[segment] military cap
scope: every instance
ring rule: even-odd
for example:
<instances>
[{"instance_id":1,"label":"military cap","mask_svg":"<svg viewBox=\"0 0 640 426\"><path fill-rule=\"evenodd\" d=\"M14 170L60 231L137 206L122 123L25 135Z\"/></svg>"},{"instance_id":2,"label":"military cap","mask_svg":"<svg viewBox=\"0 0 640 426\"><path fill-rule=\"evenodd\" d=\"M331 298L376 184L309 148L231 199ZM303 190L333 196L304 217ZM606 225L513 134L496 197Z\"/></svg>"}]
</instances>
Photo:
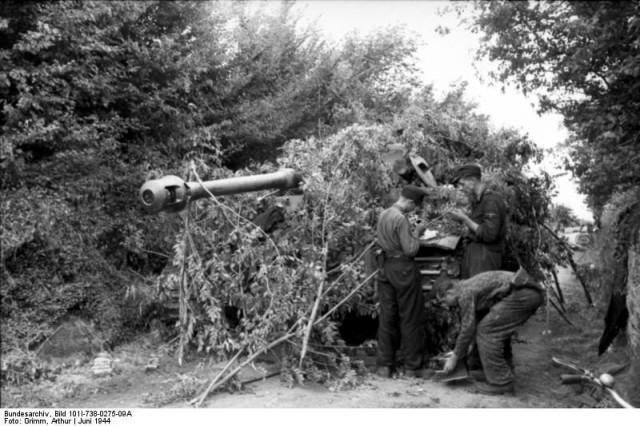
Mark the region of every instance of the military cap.
<instances>
[{"instance_id":1,"label":"military cap","mask_svg":"<svg viewBox=\"0 0 640 426\"><path fill-rule=\"evenodd\" d=\"M472 164L468 164L458 168L455 173L451 183L455 185L460 179L470 177L475 177L481 180L481 169L478 165Z\"/></svg>"},{"instance_id":2,"label":"military cap","mask_svg":"<svg viewBox=\"0 0 640 426\"><path fill-rule=\"evenodd\" d=\"M424 188L421 188L414 185L407 185L402 189L401 194L404 198L414 201L417 203L422 203L423 199L426 195L428 191Z\"/></svg>"}]
</instances>

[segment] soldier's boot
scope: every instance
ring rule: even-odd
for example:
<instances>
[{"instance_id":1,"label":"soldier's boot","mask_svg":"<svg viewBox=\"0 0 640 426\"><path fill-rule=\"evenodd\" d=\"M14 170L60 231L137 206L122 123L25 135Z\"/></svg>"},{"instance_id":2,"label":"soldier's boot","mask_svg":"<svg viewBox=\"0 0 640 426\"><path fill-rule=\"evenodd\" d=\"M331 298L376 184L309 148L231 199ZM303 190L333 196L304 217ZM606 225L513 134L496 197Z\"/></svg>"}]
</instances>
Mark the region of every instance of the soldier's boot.
<instances>
[{"instance_id":1,"label":"soldier's boot","mask_svg":"<svg viewBox=\"0 0 640 426\"><path fill-rule=\"evenodd\" d=\"M392 375L392 371L391 367L385 366L379 366L376 371L376 375L382 378L390 378Z\"/></svg>"}]
</instances>

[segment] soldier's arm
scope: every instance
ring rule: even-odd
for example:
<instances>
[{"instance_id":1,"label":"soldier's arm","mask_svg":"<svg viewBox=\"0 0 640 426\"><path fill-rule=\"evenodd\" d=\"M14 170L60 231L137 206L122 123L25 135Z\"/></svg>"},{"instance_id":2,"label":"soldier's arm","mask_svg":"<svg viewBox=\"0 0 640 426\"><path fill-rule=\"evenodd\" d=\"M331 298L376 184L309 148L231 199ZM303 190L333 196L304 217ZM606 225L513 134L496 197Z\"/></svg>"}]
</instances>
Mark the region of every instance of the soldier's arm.
<instances>
[{"instance_id":1,"label":"soldier's arm","mask_svg":"<svg viewBox=\"0 0 640 426\"><path fill-rule=\"evenodd\" d=\"M454 352L458 360L466 357L469 347L473 340L476 329L476 311L475 300L472 293L463 291L458 300L458 305L460 309L461 319L461 325L460 332L456 341Z\"/></svg>"},{"instance_id":2,"label":"soldier's arm","mask_svg":"<svg viewBox=\"0 0 640 426\"><path fill-rule=\"evenodd\" d=\"M409 221L406 217L402 217L399 221L397 226L397 230L403 252L407 257L413 257L417 252L419 248L419 240L411 234Z\"/></svg>"},{"instance_id":3,"label":"soldier's arm","mask_svg":"<svg viewBox=\"0 0 640 426\"><path fill-rule=\"evenodd\" d=\"M475 233L479 225L471 219L468 215L457 209L456 210L450 211L449 214L455 219L462 222L465 225L473 232Z\"/></svg>"},{"instance_id":4,"label":"soldier's arm","mask_svg":"<svg viewBox=\"0 0 640 426\"><path fill-rule=\"evenodd\" d=\"M491 199L486 202L483 211L483 220L477 227L475 230L476 237L476 241L486 243L493 243L499 240L502 221L502 210L498 201Z\"/></svg>"}]
</instances>

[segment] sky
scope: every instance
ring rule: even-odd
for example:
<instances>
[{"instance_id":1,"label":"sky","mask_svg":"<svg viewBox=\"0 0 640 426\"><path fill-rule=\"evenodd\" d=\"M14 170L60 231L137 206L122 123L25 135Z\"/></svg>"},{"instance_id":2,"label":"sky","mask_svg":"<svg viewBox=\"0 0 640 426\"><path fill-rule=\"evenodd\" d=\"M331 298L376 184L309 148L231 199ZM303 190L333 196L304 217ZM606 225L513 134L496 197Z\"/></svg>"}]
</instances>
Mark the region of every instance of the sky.
<instances>
[{"instance_id":1,"label":"sky","mask_svg":"<svg viewBox=\"0 0 640 426\"><path fill-rule=\"evenodd\" d=\"M491 85L487 75L493 64L483 62L474 64L474 53L480 42L479 37L460 24L457 15L453 13L438 14L449 3L445 1L412 1L316 0L312 1L298 1L296 8L302 12L304 21L317 23L327 39L337 42L347 33L356 30L364 34L389 25L400 24L419 35L422 41L418 54L418 62L425 82L432 83L436 94L441 96L446 93L451 85L463 81L467 82L467 99L477 103L478 111L487 115L496 127L513 127L523 130L539 147L554 149L569 135L562 124L562 117L556 114L537 115L534 104L535 99L526 97L514 88L507 87L504 93L498 84ZM556 178L557 197L554 201L571 207L579 218L592 221L592 215L586 206L583 195L577 193L577 185L566 175ZM440 26L450 29L449 34L443 35L435 30ZM546 169L552 175L560 174L561 170Z\"/></svg>"}]
</instances>

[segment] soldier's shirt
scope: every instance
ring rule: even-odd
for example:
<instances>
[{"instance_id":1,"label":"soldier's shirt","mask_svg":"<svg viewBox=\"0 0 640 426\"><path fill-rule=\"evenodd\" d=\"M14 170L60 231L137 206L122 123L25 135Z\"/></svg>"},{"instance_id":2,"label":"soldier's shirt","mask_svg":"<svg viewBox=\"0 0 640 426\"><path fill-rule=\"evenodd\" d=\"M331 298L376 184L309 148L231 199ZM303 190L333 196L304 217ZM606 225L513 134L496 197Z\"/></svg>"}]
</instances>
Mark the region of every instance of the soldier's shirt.
<instances>
[{"instance_id":1,"label":"soldier's shirt","mask_svg":"<svg viewBox=\"0 0 640 426\"><path fill-rule=\"evenodd\" d=\"M454 350L455 355L460 359L466 356L470 345L474 339L476 328L476 314L480 311L488 310L496 303L507 295L512 290L511 281L514 276L514 272L504 271L487 271L465 280L460 281L454 288L457 296L461 319L461 326Z\"/></svg>"},{"instance_id":2,"label":"soldier's shirt","mask_svg":"<svg viewBox=\"0 0 640 426\"><path fill-rule=\"evenodd\" d=\"M489 190L485 189L478 200L473 203L470 218L472 220L479 225L475 233L471 234L474 241L485 244L492 250L501 252L504 250L507 226L506 207L505 203L500 195Z\"/></svg>"},{"instance_id":3,"label":"soldier's shirt","mask_svg":"<svg viewBox=\"0 0 640 426\"><path fill-rule=\"evenodd\" d=\"M414 257L420 247L418 238L414 237L411 233L408 219L395 205L382 212L379 218L377 227L378 243L388 257L398 256L403 254L410 258Z\"/></svg>"}]
</instances>

